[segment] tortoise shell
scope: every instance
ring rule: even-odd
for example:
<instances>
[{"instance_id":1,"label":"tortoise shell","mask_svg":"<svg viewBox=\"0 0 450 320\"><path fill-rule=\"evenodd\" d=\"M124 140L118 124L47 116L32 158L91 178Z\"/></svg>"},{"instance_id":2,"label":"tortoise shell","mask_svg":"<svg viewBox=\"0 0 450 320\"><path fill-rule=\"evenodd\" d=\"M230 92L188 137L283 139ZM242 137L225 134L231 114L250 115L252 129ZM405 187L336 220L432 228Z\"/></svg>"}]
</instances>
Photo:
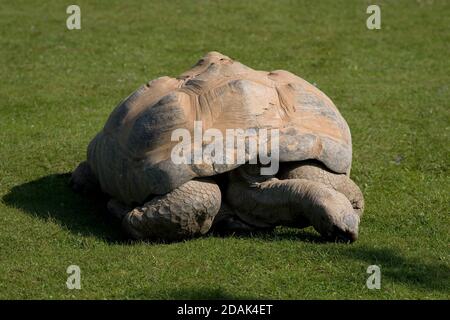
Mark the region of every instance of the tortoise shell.
<instances>
[{"instance_id":1,"label":"tortoise shell","mask_svg":"<svg viewBox=\"0 0 450 320\"><path fill-rule=\"evenodd\" d=\"M203 129L216 128L225 134L226 129L279 129L279 162L313 159L320 161L328 168L337 173L349 174L352 160L352 150L350 130L346 122L330 99L316 87L288 71L280 70L269 72L254 70L217 52L210 52L189 70L176 78L160 77L141 87L120 103L111 114L103 129L90 143L88 149L88 162L100 183L102 190L126 203L141 203L151 195L165 194L193 178L211 176L235 169L240 164L207 163L195 164L175 164L171 158L171 152L178 141L172 141L172 134L175 129L185 128L192 133L194 129L194 121L202 121Z\"/></svg>"}]
</instances>

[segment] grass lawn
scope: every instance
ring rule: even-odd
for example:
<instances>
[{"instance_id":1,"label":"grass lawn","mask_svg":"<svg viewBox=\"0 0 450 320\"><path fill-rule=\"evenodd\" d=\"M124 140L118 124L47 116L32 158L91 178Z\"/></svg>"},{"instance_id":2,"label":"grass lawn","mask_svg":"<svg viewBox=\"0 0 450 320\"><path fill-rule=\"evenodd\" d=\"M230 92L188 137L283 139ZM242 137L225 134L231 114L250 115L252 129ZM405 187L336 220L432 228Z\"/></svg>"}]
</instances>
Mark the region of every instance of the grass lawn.
<instances>
[{"instance_id":1,"label":"grass lawn","mask_svg":"<svg viewBox=\"0 0 450 320\"><path fill-rule=\"evenodd\" d=\"M445 0L389 1L236 1L80 1L82 29L69 31L66 27L68 1L2 1L0 15L0 268L0 298L50 299L95 298L164 299L168 298L405 299L450 299L449 135L450 121L450 2ZM88 142L102 127L116 103L147 81L162 75L177 75L192 65L205 53L213 50L220 51L256 69L267 70L286 69L315 84L335 102L351 128L354 148L352 176L365 193L366 209L360 229L360 239L352 245L322 242L315 230L277 229L274 234L245 237L208 237L172 244L128 243L118 223L108 216L103 203L74 194L68 186L69 173L84 159ZM66 268L72 264L81 266L82 290L66 289ZM381 6L381 30L368 30L366 8L375 2ZM382 277L380 291L366 288L367 266L380 265Z\"/></svg>"}]
</instances>

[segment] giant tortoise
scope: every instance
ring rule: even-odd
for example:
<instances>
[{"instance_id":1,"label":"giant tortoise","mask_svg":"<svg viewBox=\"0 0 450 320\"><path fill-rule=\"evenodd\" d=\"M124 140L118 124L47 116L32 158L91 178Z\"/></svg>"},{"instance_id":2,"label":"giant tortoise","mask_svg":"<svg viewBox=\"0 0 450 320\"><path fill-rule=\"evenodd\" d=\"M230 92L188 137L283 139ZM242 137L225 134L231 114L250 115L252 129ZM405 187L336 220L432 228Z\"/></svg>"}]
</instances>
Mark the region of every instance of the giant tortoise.
<instances>
[{"instance_id":1,"label":"giant tortoise","mask_svg":"<svg viewBox=\"0 0 450 320\"><path fill-rule=\"evenodd\" d=\"M127 233L133 238L169 241L184 239L212 231L234 233L270 230L277 226L302 227L311 226L327 239L351 242L357 238L360 219L365 204L359 187L349 178L352 158L352 147L349 127L331 100L317 88L294 74L283 70L268 72L254 70L218 52L209 52L190 69L176 78L160 77L142 86L119 104L109 117L104 127L88 145L87 160L81 163L72 174L71 183L74 190L85 192L99 190L110 197L107 207L111 213L120 218ZM245 161L238 163L219 161L215 157L205 161L173 161L174 148L181 142L173 139L173 134L178 128L193 132L195 124L201 122L203 131L213 128L226 135L227 130L234 129L238 132L259 132L264 129L277 133L277 156L271 160L279 162L279 171L263 175L261 169L267 166L249 151L250 137L245 137ZM225 144L223 152L234 151L234 144ZM201 140L201 147L213 142Z\"/></svg>"}]
</instances>

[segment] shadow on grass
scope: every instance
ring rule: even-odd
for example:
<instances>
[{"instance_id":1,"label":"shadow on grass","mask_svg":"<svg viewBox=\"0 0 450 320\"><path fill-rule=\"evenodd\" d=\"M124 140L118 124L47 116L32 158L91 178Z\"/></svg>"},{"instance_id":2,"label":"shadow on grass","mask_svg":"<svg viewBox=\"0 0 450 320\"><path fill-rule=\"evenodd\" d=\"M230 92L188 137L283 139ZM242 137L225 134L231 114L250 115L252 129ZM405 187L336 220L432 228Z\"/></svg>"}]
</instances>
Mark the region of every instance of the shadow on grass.
<instances>
[{"instance_id":1,"label":"shadow on grass","mask_svg":"<svg viewBox=\"0 0 450 320\"><path fill-rule=\"evenodd\" d=\"M400 283L408 286L426 290L431 290L449 293L450 273L450 267L444 263L431 263L422 261L416 258L408 258L404 257L390 248L369 248L365 246L363 247L356 247L340 248L338 255L348 258L365 262L367 266L372 265L378 265L381 269L381 283L392 282Z\"/></svg>"},{"instance_id":2,"label":"shadow on grass","mask_svg":"<svg viewBox=\"0 0 450 320\"><path fill-rule=\"evenodd\" d=\"M101 196L94 198L74 193L69 186L70 173L64 174L55 174L42 177L36 180L13 187L2 199L6 205L20 209L29 214L38 218L52 221L66 228L71 232L78 235L97 237L111 243L131 243L122 230L119 221L112 216L106 208L107 197ZM286 240L295 240L308 242L323 243L323 239L317 234L297 230L288 229L274 232L258 232L246 235L228 235L223 237L233 236L247 239L256 238L269 241ZM166 242L148 241L149 244L160 244Z\"/></svg>"},{"instance_id":3,"label":"shadow on grass","mask_svg":"<svg viewBox=\"0 0 450 320\"><path fill-rule=\"evenodd\" d=\"M70 177L70 173L65 174L57 174L49 175L27 183L13 187L10 192L3 197L4 203L8 205L19 209L38 218L46 220L50 220L68 229L69 231L78 235L89 236L94 236L111 243L127 241L121 230L119 221L115 220L106 210L106 199L99 196L99 198L90 198L76 194L71 189L68 184Z\"/></svg>"}]
</instances>

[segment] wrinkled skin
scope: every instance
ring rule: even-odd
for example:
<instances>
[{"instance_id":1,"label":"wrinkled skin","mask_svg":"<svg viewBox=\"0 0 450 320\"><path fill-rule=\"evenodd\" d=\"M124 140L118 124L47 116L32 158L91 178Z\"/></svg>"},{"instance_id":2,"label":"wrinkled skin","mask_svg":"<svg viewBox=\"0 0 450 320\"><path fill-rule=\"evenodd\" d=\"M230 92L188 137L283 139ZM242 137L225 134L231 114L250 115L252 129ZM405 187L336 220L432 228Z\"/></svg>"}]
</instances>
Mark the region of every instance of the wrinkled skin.
<instances>
[{"instance_id":1,"label":"wrinkled skin","mask_svg":"<svg viewBox=\"0 0 450 320\"><path fill-rule=\"evenodd\" d=\"M156 79L127 98L114 110L104 128L91 142L88 149L88 158L72 173L71 186L78 192L102 192L112 197L107 206L111 213L120 219L126 232L135 239L181 240L210 232L227 233L244 233L272 229L279 225L302 228L312 225L325 239L351 242L357 240L359 223L364 209L363 195L358 187L349 177L351 162L351 137L347 124L330 100L320 91L302 79L286 71L266 72L253 70L217 52L211 52L191 69L175 79L167 77ZM174 165L170 158L170 133L177 128L191 128L195 118L204 121L207 128L217 128L222 131L228 128L280 128L280 170L273 176L261 176L259 165Z\"/></svg>"}]
</instances>

